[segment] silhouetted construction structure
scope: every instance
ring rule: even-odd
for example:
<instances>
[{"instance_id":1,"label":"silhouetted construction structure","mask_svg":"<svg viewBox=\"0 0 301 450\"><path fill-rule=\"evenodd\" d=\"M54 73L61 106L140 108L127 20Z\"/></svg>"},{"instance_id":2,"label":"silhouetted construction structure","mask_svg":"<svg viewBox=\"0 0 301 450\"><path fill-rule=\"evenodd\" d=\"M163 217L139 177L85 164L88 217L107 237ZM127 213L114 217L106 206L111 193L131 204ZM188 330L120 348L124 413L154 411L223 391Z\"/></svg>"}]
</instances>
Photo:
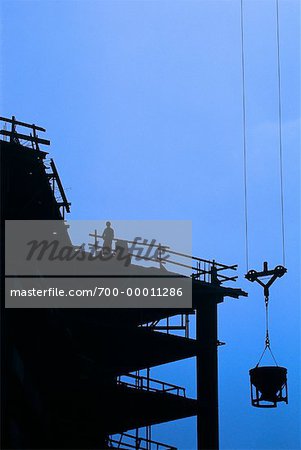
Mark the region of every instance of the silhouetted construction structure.
<instances>
[{"instance_id":1,"label":"silhouetted construction structure","mask_svg":"<svg viewBox=\"0 0 301 450\"><path fill-rule=\"evenodd\" d=\"M227 296L235 298L246 294L241 290L222 286L221 282L236 279L222 274L224 270L237 268L194 257L196 268L193 278L193 307L189 309L76 309L4 309L4 273L2 273L2 401L2 448L13 449L45 448L96 449L115 448L156 449L160 450L174 448L167 444L152 441L150 429L152 425L197 415L198 449L218 449L218 421L217 306ZM27 220L62 220L70 208L55 164L39 146L50 142L40 138L37 133L46 131L40 127L11 119L0 118L9 126L2 129L1 154L1 252L2 268L4 261L4 219ZM187 398L184 388L164 381L151 379L150 372L152 367L192 357L197 357L197 399ZM196 314L196 340L189 337L189 318ZM16 132L17 127L25 127L30 134ZM171 324L171 317L179 316L179 325ZM138 428L147 427L146 436L142 438ZM176 330L183 330L183 336L172 334ZM66 241L71 240L65 227Z\"/></svg>"}]
</instances>

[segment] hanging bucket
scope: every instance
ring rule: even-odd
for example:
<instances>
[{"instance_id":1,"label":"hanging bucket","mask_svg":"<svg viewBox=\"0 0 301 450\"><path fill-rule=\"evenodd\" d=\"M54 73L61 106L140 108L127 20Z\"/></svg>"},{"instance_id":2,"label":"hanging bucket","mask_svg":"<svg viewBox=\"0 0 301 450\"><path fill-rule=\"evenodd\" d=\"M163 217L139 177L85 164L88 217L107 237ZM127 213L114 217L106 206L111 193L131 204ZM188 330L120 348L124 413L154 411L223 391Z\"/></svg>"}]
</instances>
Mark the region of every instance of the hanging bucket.
<instances>
[{"instance_id":1,"label":"hanging bucket","mask_svg":"<svg viewBox=\"0 0 301 450\"><path fill-rule=\"evenodd\" d=\"M256 407L276 407L278 402L282 402L288 403L287 384L287 368L276 366L262 366L260 367L256 367L250 370L251 396L252 405Z\"/></svg>"}]
</instances>

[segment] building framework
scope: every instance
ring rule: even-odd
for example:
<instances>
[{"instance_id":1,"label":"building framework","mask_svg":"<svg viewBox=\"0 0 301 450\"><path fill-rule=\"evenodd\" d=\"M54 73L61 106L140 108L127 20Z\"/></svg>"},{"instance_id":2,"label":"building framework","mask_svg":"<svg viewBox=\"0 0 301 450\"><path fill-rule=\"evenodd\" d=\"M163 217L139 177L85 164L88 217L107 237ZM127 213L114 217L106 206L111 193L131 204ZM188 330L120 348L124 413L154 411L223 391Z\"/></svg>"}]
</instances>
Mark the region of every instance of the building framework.
<instances>
[{"instance_id":1,"label":"building framework","mask_svg":"<svg viewBox=\"0 0 301 450\"><path fill-rule=\"evenodd\" d=\"M218 305L227 297L237 298L247 294L241 290L222 286L223 281L234 281L236 277L224 275L226 270L235 270L237 266L229 266L193 257L197 269L192 276L193 289L192 308L186 309L155 308L149 309L4 309L4 272L1 277L2 309L1 319L2 371L2 448L12 449L39 448L102 449L109 448L157 450L172 449L170 445L152 440L150 426L197 415L198 449L218 449L218 345L217 315ZM1 142L1 252L2 268L4 261L4 220L63 220L71 208L54 162L40 146L49 145L49 141L38 136L38 132L46 132L43 128L13 119L0 118L6 124L0 132L3 138ZM187 397L184 387L152 378L150 368L196 356L197 378L197 399ZM192 315L196 317L196 339L189 336L189 322ZM18 132L16 127L25 127L28 134ZM66 241L71 242L66 228Z\"/></svg>"}]
</instances>

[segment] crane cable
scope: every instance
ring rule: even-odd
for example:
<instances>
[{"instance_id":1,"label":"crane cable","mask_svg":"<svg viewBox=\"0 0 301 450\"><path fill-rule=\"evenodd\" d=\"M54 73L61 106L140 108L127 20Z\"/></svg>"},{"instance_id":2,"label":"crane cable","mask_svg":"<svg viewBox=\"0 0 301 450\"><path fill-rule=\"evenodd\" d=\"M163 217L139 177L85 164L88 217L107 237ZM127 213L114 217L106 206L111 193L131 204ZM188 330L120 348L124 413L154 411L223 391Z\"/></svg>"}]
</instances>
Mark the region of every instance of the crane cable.
<instances>
[{"instance_id":1,"label":"crane cable","mask_svg":"<svg viewBox=\"0 0 301 450\"><path fill-rule=\"evenodd\" d=\"M244 42L244 31L243 8L243 0L241 0L240 5L240 17L241 39L241 58L242 80L242 101L243 123L243 156L244 178L244 205L245 227L245 248L246 262L247 272L249 269L249 253L248 230L248 208L247 175L247 153L246 130L246 106L245 83L245 65Z\"/></svg>"},{"instance_id":2,"label":"crane cable","mask_svg":"<svg viewBox=\"0 0 301 450\"><path fill-rule=\"evenodd\" d=\"M245 77L245 50L244 21L243 0L240 0L240 20L241 42L241 57L242 79L242 111L243 133L243 156L244 178L244 201L245 235L245 251L247 272L249 269L249 237L248 214L248 202L247 153L246 124L246 100ZM285 266L285 234L284 211L283 160L282 131L282 106L281 83L281 72L280 51L279 0L275 0L276 4L276 19L277 41L277 70L278 92L278 125L279 147L279 160L280 182L281 223L282 249L283 266Z\"/></svg>"},{"instance_id":3,"label":"crane cable","mask_svg":"<svg viewBox=\"0 0 301 450\"><path fill-rule=\"evenodd\" d=\"M277 40L277 66L278 88L278 116L279 150L279 159L280 181L280 185L281 207L281 217L282 239L282 250L283 266L285 266L285 235L284 212L284 198L283 175L283 158L282 135L282 106L281 83L281 74L280 51L280 41L279 10L279 0L276 0L276 18Z\"/></svg>"},{"instance_id":4,"label":"crane cable","mask_svg":"<svg viewBox=\"0 0 301 450\"><path fill-rule=\"evenodd\" d=\"M266 330L265 345L264 349L256 366L257 367L258 367L266 351L269 350L270 353L277 367L278 365L278 364L273 353L271 349L269 334L269 312L268 308L269 304L269 298L267 295L265 298L265 303L266 323Z\"/></svg>"}]
</instances>

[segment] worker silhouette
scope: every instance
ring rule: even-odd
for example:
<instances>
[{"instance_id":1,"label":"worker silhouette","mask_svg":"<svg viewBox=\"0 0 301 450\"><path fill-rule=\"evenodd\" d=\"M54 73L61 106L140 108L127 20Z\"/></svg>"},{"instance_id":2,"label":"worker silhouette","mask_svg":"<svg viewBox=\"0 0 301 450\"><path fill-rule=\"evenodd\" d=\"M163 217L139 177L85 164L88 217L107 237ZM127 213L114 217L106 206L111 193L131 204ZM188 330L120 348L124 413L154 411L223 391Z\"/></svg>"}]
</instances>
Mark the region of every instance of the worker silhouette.
<instances>
[{"instance_id":1,"label":"worker silhouette","mask_svg":"<svg viewBox=\"0 0 301 450\"><path fill-rule=\"evenodd\" d=\"M110 221L106 222L106 227L103 232L102 236L103 240L103 254L107 254L105 255L111 254L112 250L112 242L114 238L114 231L111 227L111 223L109 222Z\"/></svg>"}]
</instances>

